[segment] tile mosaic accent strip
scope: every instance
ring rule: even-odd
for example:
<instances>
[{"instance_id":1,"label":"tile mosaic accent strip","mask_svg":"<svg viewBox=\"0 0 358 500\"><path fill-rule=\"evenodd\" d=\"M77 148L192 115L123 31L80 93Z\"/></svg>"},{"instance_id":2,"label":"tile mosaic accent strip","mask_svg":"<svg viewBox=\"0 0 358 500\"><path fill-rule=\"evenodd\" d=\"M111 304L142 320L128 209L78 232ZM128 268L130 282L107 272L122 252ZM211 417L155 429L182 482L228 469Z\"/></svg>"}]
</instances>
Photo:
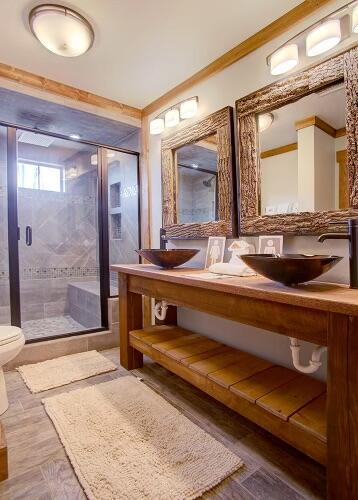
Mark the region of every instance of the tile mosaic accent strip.
<instances>
[{"instance_id":1,"label":"tile mosaic accent strip","mask_svg":"<svg viewBox=\"0 0 358 500\"><path fill-rule=\"evenodd\" d=\"M57 267L27 268L23 268L21 274L21 279L25 280L36 279L47 279L66 278L89 277L99 277L99 266L94 266L92 267Z\"/></svg>"}]
</instances>

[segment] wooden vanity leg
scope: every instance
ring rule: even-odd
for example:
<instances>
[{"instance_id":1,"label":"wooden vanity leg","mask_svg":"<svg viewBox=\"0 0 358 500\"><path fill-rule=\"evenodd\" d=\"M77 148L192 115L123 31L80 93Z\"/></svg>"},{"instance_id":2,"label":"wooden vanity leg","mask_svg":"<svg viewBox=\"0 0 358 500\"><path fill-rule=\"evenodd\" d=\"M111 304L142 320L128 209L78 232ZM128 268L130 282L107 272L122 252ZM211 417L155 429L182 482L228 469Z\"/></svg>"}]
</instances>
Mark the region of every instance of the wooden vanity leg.
<instances>
[{"instance_id":1,"label":"wooden vanity leg","mask_svg":"<svg viewBox=\"0 0 358 500\"><path fill-rule=\"evenodd\" d=\"M120 347L120 362L123 367L129 370L142 367L143 365L143 354L130 346L129 343L129 332L132 330L141 329L143 324L142 311L142 295L132 293L128 289L128 275L119 272L119 281L118 285L119 297L119 313Z\"/></svg>"},{"instance_id":2,"label":"wooden vanity leg","mask_svg":"<svg viewBox=\"0 0 358 500\"><path fill-rule=\"evenodd\" d=\"M328 327L328 362L327 385L327 497L331 500L351 500L351 477L350 463L351 445L349 434L349 394L348 365L349 355L348 351L349 317L344 315L330 313Z\"/></svg>"},{"instance_id":3,"label":"wooden vanity leg","mask_svg":"<svg viewBox=\"0 0 358 500\"><path fill-rule=\"evenodd\" d=\"M350 465L351 469L350 473L351 481L351 498L358 499L358 317L349 317L349 324L348 351L348 371L349 393L349 430L350 452Z\"/></svg>"}]
</instances>

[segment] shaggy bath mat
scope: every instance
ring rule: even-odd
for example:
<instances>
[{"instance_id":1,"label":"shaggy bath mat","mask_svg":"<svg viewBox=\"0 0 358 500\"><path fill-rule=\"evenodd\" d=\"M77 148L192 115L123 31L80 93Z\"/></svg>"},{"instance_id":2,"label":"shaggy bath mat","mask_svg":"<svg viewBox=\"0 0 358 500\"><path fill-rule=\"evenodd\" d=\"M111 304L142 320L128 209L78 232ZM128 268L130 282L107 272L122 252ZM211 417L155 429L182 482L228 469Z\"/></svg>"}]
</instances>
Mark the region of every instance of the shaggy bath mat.
<instances>
[{"instance_id":1,"label":"shaggy bath mat","mask_svg":"<svg viewBox=\"0 0 358 500\"><path fill-rule=\"evenodd\" d=\"M33 364L23 365L17 369L21 375L24 381L32 393L36 393L72 383L73 382L118 369L115 364L96 351L94 350L65 356Z\"/></svg>"},{"instance_id":2,"label":"shaggy bath mat","mask_svg":"<svg viewBox=\"0 0 358 500\"><path fill-rule=\"evenodd\" d=\"M105 383L47 398L43 400L46 411L53 422L81 484L90 500L140 500L174 500L195 499L230 475L242 466L242 460L197 426L161 397L131 375Z\"/></svg>"}]
</instances>

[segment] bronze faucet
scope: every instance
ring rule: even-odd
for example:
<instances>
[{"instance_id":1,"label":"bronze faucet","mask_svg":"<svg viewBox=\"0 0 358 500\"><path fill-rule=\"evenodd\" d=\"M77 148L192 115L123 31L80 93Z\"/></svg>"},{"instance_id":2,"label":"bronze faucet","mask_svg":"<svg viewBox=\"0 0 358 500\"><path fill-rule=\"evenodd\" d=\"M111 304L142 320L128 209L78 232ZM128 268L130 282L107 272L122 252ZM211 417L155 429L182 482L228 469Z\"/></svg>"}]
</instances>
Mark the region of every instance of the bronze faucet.
<instances>
[{"instance_id":1,"label":"bronze faucet","mask_svg":"<svg viewBox=\"0 0 358 500\"><path fill-rule=\"evenodd\" d=\"M347 221L341 221L333 222L330 224L341 225L348 225L348 233L326 233L319 236L318 241L321 242L325 241L327 239L345 239L349 240L349 259L350 281L350 288L358 289L358 219L350 219Z\"/></svg>"}]
</instances>

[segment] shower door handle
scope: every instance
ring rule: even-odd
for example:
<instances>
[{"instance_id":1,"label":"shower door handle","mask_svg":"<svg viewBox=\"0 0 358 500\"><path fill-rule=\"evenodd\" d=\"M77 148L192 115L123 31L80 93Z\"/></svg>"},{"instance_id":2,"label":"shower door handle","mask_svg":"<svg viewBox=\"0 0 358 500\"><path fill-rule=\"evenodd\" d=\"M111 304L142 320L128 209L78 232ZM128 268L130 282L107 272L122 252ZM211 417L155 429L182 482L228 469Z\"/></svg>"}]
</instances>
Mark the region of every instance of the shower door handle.
<instances>
[{"instance_id":1,"label":"shower door handle","mask_svg":"<svg viewBox=\"0 0 358 500\"><path fill-rule=\"evenodd\" d=\"M32 244L32 230L31 226L26 226L26 244L27 246L31 246Z\"/></svg>"}]
</instances>

